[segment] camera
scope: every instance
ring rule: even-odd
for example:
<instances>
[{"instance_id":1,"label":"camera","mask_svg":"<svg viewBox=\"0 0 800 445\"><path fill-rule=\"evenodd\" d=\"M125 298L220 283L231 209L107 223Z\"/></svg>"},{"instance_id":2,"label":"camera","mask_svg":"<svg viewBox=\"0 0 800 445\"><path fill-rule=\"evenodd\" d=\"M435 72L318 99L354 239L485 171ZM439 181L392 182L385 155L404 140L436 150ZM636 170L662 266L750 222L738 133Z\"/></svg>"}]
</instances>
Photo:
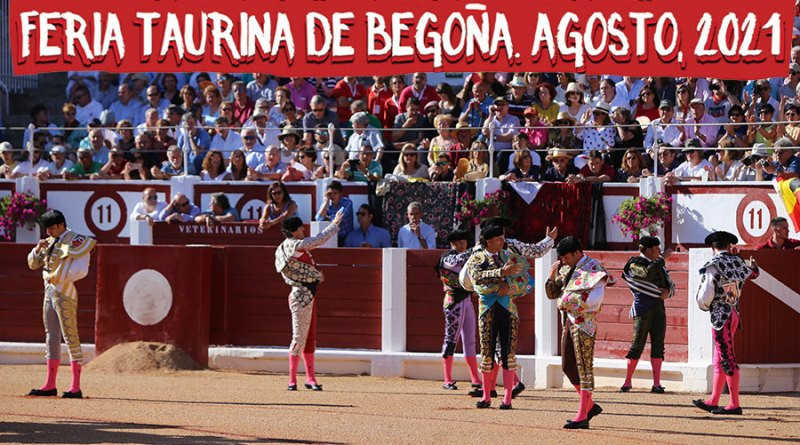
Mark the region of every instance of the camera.
<instances>
[{"instance_id":1,"label":"camera","mask_svg":"<svg viewBox=\"0 0 800 445\"><path fill-rule=\"evenodd\" d=\"M762 159L758 162L760 163L762 167L765 167L770 164L769 163L766 159Z\"/></svg>"},{"instance_id":2,"label":"camera","mask_svg":"<svg viewBox=\"0 0 800 445\"><path fill-rule=\"evenodd\" d=\"M351 159L348 161L351 169L354 169L358 167L360 161L357 159Z\"/></svg>"},{"instance_id":3,"label":"camera","mask_svg":"<svg viewBox=\"0 0 800 445\"><path fill-rule=\"evenodd\" d=\"M762 159L758 156L753 155L746 157L741 160L742 164L749 167L750 166L755 162L757 162L761 160Z\"/></svg>"}]
</instances>

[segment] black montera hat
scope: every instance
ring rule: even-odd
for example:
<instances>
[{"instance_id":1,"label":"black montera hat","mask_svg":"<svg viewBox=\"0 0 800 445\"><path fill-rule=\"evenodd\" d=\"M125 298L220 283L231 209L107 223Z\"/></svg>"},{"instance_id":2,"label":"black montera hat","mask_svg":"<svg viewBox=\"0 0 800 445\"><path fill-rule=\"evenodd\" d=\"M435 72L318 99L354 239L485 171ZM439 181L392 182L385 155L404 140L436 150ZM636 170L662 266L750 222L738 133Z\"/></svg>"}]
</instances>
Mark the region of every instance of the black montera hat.
<instances>
[{"instance_id":1,"label":"black montera hat","mask_svg":"<svg viewBox=\"0 0 800 445\"><path fill-rule=\"evenodd\" d=\"M639 245L645 248L650 248L656 246L660 246L660 242L659 238L651 236L644 236L639 239Z\"/></svg>"},{"instance_id":2,"label":"black montera hat","mask_svg":"<svg viewBox=\"0 0 800 445\"><path fill-rule=\"evenodd\" d=\"M710 234L704 239L705 244L709 245L713 245L726 246L732 244L734 245L739 243L738 237L728 232L724 231L718 231Z\"/></svg>"},{"instance_id":3,"label":"black montera hat","mask_svg":"<svg viewBox=\"0 0 800 445\"><path fill-rule=\"evenodd\" d=\"M484 240L488 240L496 237L504 235L504 231L503 227L491 225L489 225L481 228L481 236Z\"/></svg>"},{"instance_id":4,"label":"black montera hat","mask_svg":"<svg viewBox=\"0 0 800 445\"><path fill-rule=\"evenodd\" d=\"M501 217L491 217L481 222L480 226L482 230L485 227L491 226L504 227L508 228L512 226L512 222L509 218Z\"/></svg>"},{"instance_id":5,"label":"black montera hat","mask_svg":"<svg viewBox=\"0 0 800 445\"><path fill-rule=\"evenodd\" d=\"M464 230L454 230L447 235L446 240L448 243L463 240L470 240L471 232Z\"/></svg>"},{"instance_id":6,"label":"black montera hat","mask_svg":"<svg viewBox=\"0 0 800 445\"><path fill-rule=\"evenodd\" d=\"M298 217L294 216L296 217L291 217L284 220L282 224L282 232L287 238L291 237L292 233L299 229L303 224L302 220Z\"/></svg>"}]
</instances>

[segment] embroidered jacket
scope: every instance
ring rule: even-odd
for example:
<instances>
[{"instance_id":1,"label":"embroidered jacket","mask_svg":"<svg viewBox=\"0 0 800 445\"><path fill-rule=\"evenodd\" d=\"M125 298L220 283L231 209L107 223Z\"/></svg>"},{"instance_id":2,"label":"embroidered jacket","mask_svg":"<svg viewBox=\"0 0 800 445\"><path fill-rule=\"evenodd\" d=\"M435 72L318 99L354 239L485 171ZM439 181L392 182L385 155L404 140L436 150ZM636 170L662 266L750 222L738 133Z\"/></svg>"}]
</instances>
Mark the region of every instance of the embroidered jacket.
<instances>
[{"instance_id":1,"label":"embroidered jacket","mask_svg":"<svg viewBox=\"0 0 800 445\"><path fill-rule=\"evenodd\" d=\"M588 335L594 336L596 329L595 317L600 311L604 295L605 284L608 277L606 270L597 260L585 256L579 260L571 274L569 265L562 267L558 272L557 281L564 283L564 287L557 296L559 309L567 314L571 322Z\"/></svg>"},{"instance_id":2,"label":"embroidered jacket","mask_svg":"<svg viewBox=\"0 0 800 445\"><path fill-rule=\"evenodd\" d=\"M662 289L669 289L669 299L674 295L675 287L665 266L664 259L660 257L654 261L641 254L630 258L624 267L622 277L627 283L634 297L630 312L630 317L642 316L655 306L664 304L661 298Z\"/></svg>"},{"instance_id":3,"label":"embroidered jacket","mask_svg":"<svg viewBox=\"0 0 800 445\"><path fill-rule=\"evenodd\" d=\"M84 235L80 235L68 229L57 238L47 237L48 247L42 249L36 254L36 248L32 249L27 258L29 268L33 270L42 268L42 275L46 288L52 286L61 294L71 297L77 297L73 283L85 277L88 273L91 252L96 243L94 239Z\"/></svg>"},{"instance_id":4,"label":"embroidered jacket","mask_svg":"<svg viewBox=\"0 0 800 445\"><path fill-rule=\"evenodd\" d=\"M533 279L529 272L530 266L525 258L509 250L504 249L499 251L497 255L493 255L483 248L476 248L466 264L475 291L480 295L479 313L483 314L496 302L509 310L513 316L518 316L514 299L525 295L533 289ZM503 277L502 272L503 265L509 261L522 264L524 268L520 274L511 276ZM503 284L508 284L509 295L501 296L500 291Z\"/></svg>"},{"instance_id":5,"label":"embroidered jacket","mask_svg":"<svg viewBox=\"0 0 800 445\"><path fill-rule=\"evenodd\" d=\"M459 274L466 264L474 249L468 249L460 253L454 249L450 249L442 254L435 268L443 284L444 296L443 307L447 309L451 308L458 303L470 297L471 292L463 288L459 281Z\"/></svg>"},{"instance_id":6,"label":"embroidered jacket","mask_svg":"<svg viewBox=\"0 0 800 445\"><path fill-rule=\"evenodd\" d=\"M729 318L733 310L739 311L739 303L743 286L747 279L755 278L760 274L757 267L751 268L740 256L725 252L720 252L700 269L701 277L701 283L696 298L699 308L705 311L710 311L711 324L715 330L721 330Z\"/></svg>"},{"instance_id":7,"label":"embroidered jacket","mask_svg":"<svg viewBox=\"0 0 800 445\"><path fill-rule=\"evenodd\" d=\"M315 237L307 237L303 239L287 238L277 248L275 254L275 263L276 271L282 275L286 283L291 286L299 286L304 284L317 283L324 280L324 275L316 266L310 256L309 251L323 244L338 233L339 226L331 223L320 234ZM304 252L310 257L310 262L304 262L299 259L297 253Z\"/></svg>"}]
</instances>

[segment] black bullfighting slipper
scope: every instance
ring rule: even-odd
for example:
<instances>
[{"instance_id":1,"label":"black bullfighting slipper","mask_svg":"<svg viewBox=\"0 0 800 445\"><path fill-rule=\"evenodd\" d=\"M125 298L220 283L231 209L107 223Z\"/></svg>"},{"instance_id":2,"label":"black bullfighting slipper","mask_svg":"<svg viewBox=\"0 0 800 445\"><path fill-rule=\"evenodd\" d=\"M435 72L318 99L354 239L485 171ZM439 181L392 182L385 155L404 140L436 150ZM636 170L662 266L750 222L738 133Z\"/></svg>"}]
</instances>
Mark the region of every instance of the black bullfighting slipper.
<instances>
[{"instance_id":1,"label":"black bullfighting slipper","mask_svg":"<svg viewBox=\"0 0 800 445\"><path fill-rule=\"evenodd\" d=\"M73 392L67 391L63 392L62 397L63 398L74 398L79 399L83 398L82 395L82 391L77 391Z\"/></svg>"},{"instance_id":2,"label":"black bullfighting slipper","mask_svg":"<svg viewBox=\"0 0 800 445\"><path fill-rule=\"evenodd\" d=\"M57 389L55 388L50 390L32 389L28 394L28 396L57 396Z\"/></svg>"},{"instance_id":3,"label":"black bullfighting slipper","mask_svg":"<svg viewBox=\"0 0 800 445\"><path fill-rule=\"evenodd\" d=\"M525 385L521 382L520 382L516 384L512 390L512 399L516 398L518 395L526 389Z\"/></svg>"},{"instance_id":4,"label":"black bullfighting slipper","mask_svg":"<svg viewBox=\"0 0 800 445\"><path fill-rule=\"evenodd\" d=\"M458 390L458 387L457 387L455 382L451 383L446 383L442 385L443 389L448 390Z\"/></svg>"},{"instance_id":5,"label":"black bullfighting slipper","mask_svg":"<svg viewBox=\"0 0 800 445\"><path fill-rule=\"evenodd\" d=\"M471 384L472 388L477 389L482 389L482 384L480 383L473 383Z\"/></svg>"},{"instance_id":6,"label":"black bullfighting slipper","mask_svg":"<svg viewBox=\"0 0 800 445\"><path fill-rule=\"evenodd\" d=\"M576 422L574 421L567 421L567 423L561 428L566 429L589 429L589 422L588 418L581 421Z\"/></svg>"},{"instance_id":7,"label":"black bullfighting slipper","mask_svg":"<svg viewBox=\"0 0 800 445\"><path fill-rule=\"evenodd\" d=\"M727 409L723 407L718 407L712 411L711 410L712 414L719 415L742 415L742 408L740 407L735 408L731 409Z\"/></svg>"},{"instance_id":8,"label":"black bullfighting slipper","mask_svg":"<svg viewBox=\"0 0 800 445\"><path fill-rule=\"evenodd\" d=\"M481 400L476 403L476 408L482 409L489 408L491 405L491 401L490 401Z\"/></svg>"},{"instance_id":9,"label":"black bullfighting slipper","mask_svg":"<svg viewBox=\"0 0 800 445\"><path fill-rule=\"evenodd\" d=\"M665 393L665 389L663 386L659 385L653 385L651 389L651 393L663 394Z\"/></svg>"},{"instance_id":10,"label":"black bullfighting slipper","mask_svg":"<svg viewBox=\"0 0 800 445\"><path fill-rule=\"evenodd\" d=\"M719 408L719 406L706 404L704 400L700 399L695 399L697 400L693 400L693 404L697 407L703 410L708 412L712 412L717 409Z\"/></svg>"},{"instance_id":11,"label":"black bullfighting slipper","mask_svg":"<svg viewBox=\"0 0 800 445\"><path fill-rule=\"evenodd\" d=\"M623 386L621 387L620 388L620 392L626 393L630 391L632 388L632 386Z\"/></svg>"},{"instance_id":12,"label":"black bullfighting slipper","mask_svg":"<svg viewBox=\"0 0 800 445\"><path fill-rule=\"evenodd\" d=\"M587 415L587 420L591 420L594 417L602 413L603 411L602 407L598 404L595 403L590 410Z\"/></svg>"},{"instance_id":13,"label":"black bullfighting slipper","mask_svg":"<svg viewBox=\"0 0 800 445\"><path fill-rule=\"evenodd\" d=\"M297 385L295 384L291 385L288 385L287 390L290 391L296 391L297 389Z\"/></svg>"},{"instance_id":14,"label":"black bullfighting slipper","mask_svg":"<svg viewBox=\"0 0 800 445\"><path fill-rule=\"evenodd\" d=\"M510 410L512 409L512 405L510 404L506 404L502 403L499 405L499 409L502 410Z\"/></svg>"},{"instance_id":15,"label":"black bullfighting slipper","mask_svg":"<svg viewBox=\"0 0 800 445\"><path fill-rule=\"evenodd\" d=\"M304 385L306 389L310 389L314 391L322 391L322 385L318 384L313 384L305 383Z\"/></svg>"}]
</instances>

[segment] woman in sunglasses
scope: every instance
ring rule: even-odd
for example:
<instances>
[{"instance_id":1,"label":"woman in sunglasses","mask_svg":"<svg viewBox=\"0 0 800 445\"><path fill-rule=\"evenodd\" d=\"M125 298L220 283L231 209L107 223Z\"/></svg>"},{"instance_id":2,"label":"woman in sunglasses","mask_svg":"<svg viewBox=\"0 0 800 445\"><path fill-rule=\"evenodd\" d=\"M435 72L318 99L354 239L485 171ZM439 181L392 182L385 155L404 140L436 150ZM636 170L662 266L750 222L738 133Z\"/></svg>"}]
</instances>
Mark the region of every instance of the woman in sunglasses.
<instances>
[{"instance_id":1,"label":"woman in sunglasses","mask_svg":"<svg viewBox=\"0 0 800 445\"><path fill-rule=\"evenodd\" d=\"M420 162L419 155L414 144L405 144L401 150L401 156L399 161L393 172L394 175L406 178L423 178L427 179L429 176L428 168Z\"/></svg>"},{"instance_id":2,"label":"woman in sunglasses","mask_svg":"<svg viewBox=\"0 0 800 445\"><path fill-rule=\"evenodd\" d=\"M296 215L298 206L291 198L286 186L281 182L273 182L268 188L265 206L261 217L259 220L259 224L262 229L267 229L276 224L280 223L287 218L292 217Z\"/></svg>"}]
</instances>

